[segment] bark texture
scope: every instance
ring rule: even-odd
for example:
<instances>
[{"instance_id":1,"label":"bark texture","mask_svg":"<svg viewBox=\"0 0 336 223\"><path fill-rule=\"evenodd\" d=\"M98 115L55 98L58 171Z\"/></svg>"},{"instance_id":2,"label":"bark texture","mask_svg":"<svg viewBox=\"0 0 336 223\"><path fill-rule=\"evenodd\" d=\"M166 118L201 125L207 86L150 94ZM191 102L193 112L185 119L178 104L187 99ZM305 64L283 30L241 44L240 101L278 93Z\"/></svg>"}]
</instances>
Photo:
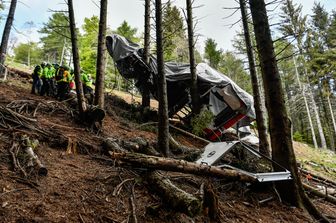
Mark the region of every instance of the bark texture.
<instances>
[{"instance_id":1,"label":"bark texture","mask_svg":"<svg viewBox=\"0 0 336 223\"><path fill-rule=\"evenodd\" d=\"M158 145L164 155L168 157L169 151L169 126L168 107L167 90L167 86L164 69L163 46L163 39L162 16L162 5L161 0L156 0L155 3L156 9L155 7L156 13L156 31L157 53L158 87L159 114L158 127Z\"/></svg>"},{"instance_id":2,"label":"bark texture","mask_svg":"<svg viewBox=\"0 0 336 223\"><path fill-rule=\"evenodd\" d=\"M3 33L2 38L0 49L0 74L3 75L5 71L4 63L5 63L7 52L8 42L14 18L17 2L17 0L11 0L10 8L9 11L4 29Z\"/></svg>"},{"instance_id":3,"label":"bark texture","mask_svg":"<svg viewBox=\"0 0 336 223\"><path fill-rule=\"evenodd\" d=\"M149 0L145 0L145 6L144 25L144 58L146 63L149 64L150 52L150 28L151 30L150 23L150 11L151 1ZM142 93L142 107L150 107L150 92L148 87L146 86L145 85Z\"/></svg>"},{"instance_id":4,"label":"bark texture","mask_svg":"<svg viewBox=\"0 0 336 223\"><path fill-rule=\"evenodd\" d=\"M134 167L138 167L159 170L171 171L184 173L188 173L203 176L209 176L221 178L229 180L235 180L245 182L256 182L255 178L242 172L239 172L235 170L227 169L223 169L213 166L204 165L186 161L160 157L152 156L136 153L116 153L110 152L111 158L121 161L120 164L128 164Z\"/></svg>"},{"instance_id":5,"label":"bark texture","mask_svg":"<svg viewBox=\"0 0 336 223\"><path fill-rule=\"evenodd\" d=\"M284 100L284 94L275 56L273 44L267 16L266 7L264 0L249 0L253 23L261 66L264 87L266 99L266 105L268 112L270 129L272 152L272 158L278 163L286 168L291 172L293 179L292 181L285 181L276 183L276 186L282 199L287 202L299 207L305 207L308 212L317 220L323 222L329 222L316 208L305 194L300 178L298 174L298 169L291 139L291 123L288 117ZM277 172L278 167L274 166L274 168Z\"/></svg>"},{"instance_id":6,"label":"bark texture","mask_svg":"<svg viewBox=\"0 0 336 223\"><path fill-rule=\"evenodd\" d=\"M78 104L80 116L83 117L87 109L87 107L84 96L83 87L80 77L80 64L78 46L78 42L76 30L75 19L73 7L73 2L72 0L68 0L68 4L69 18L71 37L72 47L73 60L76 89Z\"/></svg>"},{"instance_id":7,"label":"bark texture","mask_svg":"<svg viewBox=\"0 0 336 223\"><path fill-rule=\"evenodd\" d=\"M151 188L155 190L160 196L163 200L165 204L170 207L179 212L184 213L192 217L198 214L201 210L201 201L194 196L184 191L176 186L167 178L162 175L157 171L154 171L149 174L147 178Z\"/></svg>"},{"instance_id":8,"label":"bark texture","mask_svg":"<svg viewBox=\"0 0 336 223\"><path fill-rule=\"evenodd\" d=\"M200 96L198 90L197 80L196 67L195 59L194 34L193 20L192 5L192 1L190 0L186 0L187 12L187 17L188 35L189 55L190 68L191 74L191 91L192 105L193 113L195 114L199 114L200 112Z\"/></svg>"},{"instance_id":9,"label":"bark texture","mask_svg":"<svg viewBox=\"0 0 336 223\"><path fill-rule=\"evenodd\" d=\"M269 157L270 157L270 148L268 140L267 135L266 121L263 113L259 87L258 80L255 63L255 58L253 53L253 49L252 42L248 25L247 16L246 4L245 0L239 0L241 12L244 31L244 34L246 45L247 54L249 63L249 68L250 72L253 91L254 101L254 109L255 107L257 125L259 140L259 149L261 153Z\"/></svg>"},{"instance_id":10,"label":"bark texture","mask_svg":"<svg viewBox=\"0 0 336 223\"><path fill-rule=\"evenodd\" d=\"M106 34L107 14L107 4L108 0L101 0L100 3L100 19L99 23L98 44L97 54L96 73L96 80L95 93L95 97L94 104L99 106L102 109L104 109L104 86L105 74L106 46L106 42L105 38Z\"/></svg>"}]
</instances>

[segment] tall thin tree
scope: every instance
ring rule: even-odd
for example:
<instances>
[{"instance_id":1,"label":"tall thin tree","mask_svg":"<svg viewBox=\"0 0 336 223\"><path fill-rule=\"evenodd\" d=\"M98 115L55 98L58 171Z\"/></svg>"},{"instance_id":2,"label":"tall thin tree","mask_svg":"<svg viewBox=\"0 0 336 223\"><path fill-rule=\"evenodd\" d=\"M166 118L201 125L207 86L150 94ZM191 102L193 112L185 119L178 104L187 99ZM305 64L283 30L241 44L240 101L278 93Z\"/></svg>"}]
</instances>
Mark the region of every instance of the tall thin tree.
<instances>
[{"instance_id":1,"label":"tall thin tree","mask_svg":"<svg viewBox=\"0 0 336 223\"><path fill-rule=\"evenodd\" d=\"M288 117L284 99L284 93L278 68L273 45L267 14L265 0L249 0L255 34L262 73L263 82L265 91L267 112L268 111L272 151L272 158L291 172L293 179L294 180L278 182L276 186L282 199L287 202L299 207L306 208L309 213L316 219L321 222L329 222L316 208L305 193L298 173L298 169L291 137L291 123ZM274 170L279 170L279 167L274 166Z\"/></svg>"},{"instance_id":2,"label":"tall thin tree","mask_svg":"<svg viewBox=\"0 0 336 223\"><path fill-rule=\"evenodd\" d=\"M158 134L158 144L159 148L165 156L169 156L169 125L168 108L167 89L167 85L165 75L163 52L163 40L162 17L162 4L161 0L155 0L156 30L157 65L158 75L158 91L159 111Z\"/></svg>"},{"instance_id":3,"label":"tall thin tree","mask_svg":"<svg viewBox=\"0 0 336 223\"><path fill-rule=\"evenodd\" d=\"M194 40L194 31L192 7L192 1L190 0L186 0L187 16L188 36L189 53L189 57L191 76L191 93L192 105L193 113L195 114L199 114L200 112L200 96L198 91L197 78L196 69Z\"/></svg>"},{"instance_id":4,"label":"tall thin tree","mask_svg":"<svg viewBox=\"0 0 336 223\"><path fill-rule=\"evenodd\" d=\"M249 67L252 85L254 100L254 109L255 107L257 125L259 140L259 146L260 152L269 157L270 155L270 150L267 135L266 121L264 115L262 108L262 104L261 100L259 84L256 70L255 61L253 50L252 42L248 25L246 5L246 0L239 0L242 18L243 27L247 53L249 63Z\"/></svg>"},{"instance_id":5,"label":"tall thin tree","mask_svg":"<svg viewBox=\"0 0 336 223\"><path fill-rule=\"evenodd\" d=\"M12 26L14 18L17 2L17 0L11 0L10 8L9 11L4 29L3 33L2 38L0 49L0 74L3 74L5 71L4 63L5 63L7 51L8 42Z\"/></svg>"},{"instance_id":6,"label":"tall thin tree","mask_svg":"<svg viewBox=\"0 0 336 223\"><path fill-rule=\"evenodd\" d=\"M151 31L150 22L150 16L151 0L145 0L145 6L144 25L144 55L145 61L148 65L149 64L150 56L150 29ZM142 107L149 107L150 105L150 94L148 86L144 86L144 87L141 93L142 93Z\"/></svg>"},{"instance_id":7,"label":"tall thin tree","mask_svg":"<svg viewBox=\"0 0 336 223\"><path fill-rule=\"evenodd\" d=\"M100 18L99 23L98 44L97 53L96 74L96 78L95 97L94 104L99 106L102 109L104 109L104 91L105 69L105 64L106 56L105 58L106 46L106 41L105 41L107 21L107 4L108 0L101 0L100 3Z\"/></svg>"},{"instance_id":8,"label":"tall thin tree","mask_svg":"<svg viewBox=\"0 0 336 223\"><path fill-rule=\"evenodd\" d=\"M295 74L299 87L300 92L303 98L307 114L307 116L311 132L313 143L315 148L318 148L317 139L316 140L315 130L312 119L309 105L307 95L306 97L305 85L301 83L300 75L298 70L300 66L304 66L304 76L308 77L307 69L305 68L307 65L304 58L303 51L303 38L306 31L306 25L305 27L307 17L301 15L302 5L296 6L292 0L286 0L281 8L283 12L280 16L282 19L282 23L279 29L285 36L292 35L296 40L295 46L299 52L299 57L293 55L293 59ZM318 112L316 108L316 104L313 96L311 100L317 123L321 141L322 148L326 148L326 143ZM300 58L301 58L301 65L300 62Z\"/></svg>"},{"instance_id":9,"label":"tall thin tree","mask_svg":"<svg viewBox=\"0 0 336 223\"><path fill-rule=\"evenodd\" d=\"M86 113L87 107L84 96L83 87L80 76L80 64L78 46L78 42L76 29L74 12L73 7L73 2L72 0L68 0L68 1L69 22L71 35L72 51L73 58L74 72L75 80L77 97L79 109L79 113L81 117L85 117L84 116L85 111Z\"/></svg>"}]
</instances>

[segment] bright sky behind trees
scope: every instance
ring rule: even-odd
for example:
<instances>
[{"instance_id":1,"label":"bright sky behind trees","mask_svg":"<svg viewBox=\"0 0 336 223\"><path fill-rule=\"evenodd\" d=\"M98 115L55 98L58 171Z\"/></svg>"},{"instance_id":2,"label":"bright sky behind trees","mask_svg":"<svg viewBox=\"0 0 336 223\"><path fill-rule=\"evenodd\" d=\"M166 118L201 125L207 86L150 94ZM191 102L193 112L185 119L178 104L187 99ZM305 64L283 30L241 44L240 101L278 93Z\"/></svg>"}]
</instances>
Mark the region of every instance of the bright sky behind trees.
<instances>
[{"instance_id":1,"label":"bright sky behind trees","mask_svg":"<svg viewBox=\"0 0 336 223\"><path fill-rule=\"evenodd\" d=\"M219 47L225 50L232 50L232 45L231 41L236 33L240 28L238 24L232 27L231 25L240 19L240 11L237 11L234 16L227 18L235 10L226 10L224 7L232 8L238 6L234 0L196 0L196 5L203 5L194 10L194 15L200 20L197 25L196 33L202 34L198 41L198 48L203 53L204 42L206 38L213 38L217 42ZM63 0L21 0L18 5L14 23L15 28L12 32L12 36L14 35L18 38L19 42L27 42L29 37L32 41L37 41L39 37L37 31L48 19L52 13L49 9L56 10L64 10L66 6ZM143 0L110 0L108 8L108 25L114 30L125 20L133 27L138 28L140 34L143 30L143 15L144 13ZM97 5L99 4L99 0L74 0L74 4L77 26L82 25L85 17L90 17L93 15L98 15L99 10ZM303 4L303 14L310 14L314 0L294 0L294 3ZM336 10L336 0L318 0L324 5L329 13L332 9ZM185 0L171 0L175 4L180 8L185 7ZM2 17L6 17L8 10L8 2L6 8L2 13ZM35 27L24 24L30 21L34 21ZM5 21L2 20L0 26L0 32L2 32ZM276 12L270 12L270 17L276 17ZM28 34L31 29L32 33Z\"/></svg>"}]
</instances>

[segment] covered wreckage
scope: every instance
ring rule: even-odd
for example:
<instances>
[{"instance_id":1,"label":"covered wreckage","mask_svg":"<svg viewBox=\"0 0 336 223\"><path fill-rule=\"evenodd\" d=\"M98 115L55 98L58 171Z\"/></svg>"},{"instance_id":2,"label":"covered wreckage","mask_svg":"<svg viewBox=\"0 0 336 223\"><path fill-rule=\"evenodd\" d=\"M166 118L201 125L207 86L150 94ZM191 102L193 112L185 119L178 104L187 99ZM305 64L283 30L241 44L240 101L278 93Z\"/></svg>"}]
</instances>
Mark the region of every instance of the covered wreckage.
<instances>
[{"instance_id":1,"label":"covered wreckage","mask_svg":"<svg viewBox=\"0 0 336 223\"><path fill-rule=\"evenodd\" d=\"M251 120L255 119L255 113L253 105L253 97L241 88L229 78L211 67L205 63L200 63L196 65L197 81L202 104L207 105L214 115L214 121L212 129L208 132L215 133L217 138L221 131L230 127L236 124L240 127L249 125ZM144 88L149 88L153 97L157 99L157 86L158 80L157 65L157 61L155 57L151 55L149 65L146 64L143 55L143 49L138 45L119 35L106 36L106 43L108 51L115 62L118 70L123 77L127 79L134 79L136 83L136 87L142 92ZM171 117L178 113L180 110L191 102L190 95L190 86L191 80L190 65L183 63L167 62L165 65L165 71L167 86L169 117Z\"/></svg>"},{"instance_id":2,"label":"covered wreckage","mask_svg":"<svg viewBox=\"0 0 336 223\"><path fill-rule=\"evenodd\" d=\"M234 125L237 127L244 127L249 125L251 121L255 119L255 113L253 105L253 97L241 88L228 77L212 68L208 65L204 63L199 63L196 67L197 77L197 81L202 104L208 106L215 116L213 125L209 132L208 137L210 140L217 141L222 131ZM250 141L254 134L251 134L238 141L214 142L207 145L201 157L196 163L232 169L243 172L260 182L264 182L288 180L292 179L289 171L257 151L249 145L258 143L258 140L253 142ZM108 51L115 62L120 73L124 78L136 80L136 85L141 93L146 86L150 91L153 97L157 99L157 86L158 81L157 62L155 57L151 55L149 65L146 64L143 55L143 49L137 45L118 35L106 36L106 41ZM190 92L191 75L189 64L185 64L169 62L165 64L165 72L167 83L169 117L179 114L185 106L191 105ZM232 166L232 160L228 163L223 162L226 156L234 150L239 154L244 154L242 157L251 157L248 163L260 163L263 168L270 167L261 172L253 168L249 170L245 168L240 170L241 165L236 166ZM272 172L272 162L280 171L276 172ZM244 153L240 149L243 148Z\"/></svg>"}]
</instances>

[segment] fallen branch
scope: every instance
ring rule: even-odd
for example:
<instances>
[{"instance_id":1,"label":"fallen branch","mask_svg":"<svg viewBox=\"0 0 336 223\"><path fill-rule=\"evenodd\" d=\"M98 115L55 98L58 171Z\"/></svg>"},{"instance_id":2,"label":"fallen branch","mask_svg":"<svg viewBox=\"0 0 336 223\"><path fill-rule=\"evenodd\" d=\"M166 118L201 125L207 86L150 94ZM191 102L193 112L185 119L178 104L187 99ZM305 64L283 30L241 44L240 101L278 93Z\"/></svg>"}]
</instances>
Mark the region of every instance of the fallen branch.
<instances>
[{"instance_id":1,"label":"fallen branch","mask_svg":"<svg viewBox=\"0 0 336 223\"><path fill-rule=\"evenodd\" d=\"M336 205L336 197L328 195L328 194L322 192L311 186L307 184L303 183L303 187L307 190L308 190L313 194L316 196L323 198L327 201L331 203Z\"/></svg>"},{"instance_id":2,"label":"fallen branch","mask_svg":"<svg viewBox=\"0 0 336 223\"><path fill-rule=\"evenodd\" d=\"M208 144L209 143L211 142L205 139L195 135L182 129L181 129L170 124L169 127L174 129L175 130L176 130L184 134L193 138L201 141Z\"/></svg>"},{"instance_id":3,"label":"fallen branch","mask_svg":"<svg viewBox=\"0 0 336 223\"><path fill-rule=\"evenodd\" d=\"M134 195L134 186L133 184L132 191L132 192L129 198L129 203L131 211L129 219L130 221L130 223L138 223L137 217L136 214L136 208L134 200L135 196Z\"/></svg>"},{"instance_id":4,"label":"fallen branch","mask_svg":"<svg viewBox=\"0 0 336 223\"><path fill-rule=\"evenodd\" d=\"M18 147L18 143L14 142L13 143L10 149L9 148L9 152L11 155L13 165L13 169L16 170L18 169L17 159L15 154L14 149Z\"/></svg>"},{"instance_id":5,"label":"fallen branch","mask_svg":"<svg viewBox=\"0 0 336 223\"><path fill-rule=\"evenodd\" d=\"M321 176L319 176L308 171L302 168L299 168L300 171L306 175L309 175L313 177L314 178L316 178L312 180L317 180L319 182L327 185L331 187L336 187L336 182L329 179L327 179Z\"/></svg>"},{"instance_id":6,"label":"fallen branch","mask_svg":"<svg viewBox=\"0 0 336 223\"><path fill-rule=\"evenodd\" d=\"M188 193L177 187L167 178L161 175L158 171L154 171L149 174L147 178L150 188L155 190L162 198L164 204L172 208L177 211L184 213L192 217L196 215L200 212L201 208L201 201L194 196Z\"/></svg>"},{"instance_id":7,"label":"fallen branch","mask_svg":"<svg viewBox=\"0 0 336 223\"><path fill-rule=\"evenodd\" d=\"M34 152L32 148L33 147L26 147L25 151L29 158L28 166L35 166L36 169L39 176L47 176L48 172L48 170L42 163L38 157Z\"/></svg>"},{"instance_id":8,"label":"fallen branch","mask_svg":"<svg viewBox=\"0 0 336 223\"><path fill-rule=\"evenodd\" d=\"M152 156L136 153L129 153L125 152L123 153L119 153L109 152L112 158L120 161L120 164L129 164L134 167L138 167L159 170L172 171L177 172L188 173L203 176L209 176L213 177L224 178L228 180L235 180L245 182L257 182L256 178L245 173L234 170L228 169L223 169L213 166L211 166L189 162L183 160L179 160L167 158Z\"/></svg>"}]
</instances>

